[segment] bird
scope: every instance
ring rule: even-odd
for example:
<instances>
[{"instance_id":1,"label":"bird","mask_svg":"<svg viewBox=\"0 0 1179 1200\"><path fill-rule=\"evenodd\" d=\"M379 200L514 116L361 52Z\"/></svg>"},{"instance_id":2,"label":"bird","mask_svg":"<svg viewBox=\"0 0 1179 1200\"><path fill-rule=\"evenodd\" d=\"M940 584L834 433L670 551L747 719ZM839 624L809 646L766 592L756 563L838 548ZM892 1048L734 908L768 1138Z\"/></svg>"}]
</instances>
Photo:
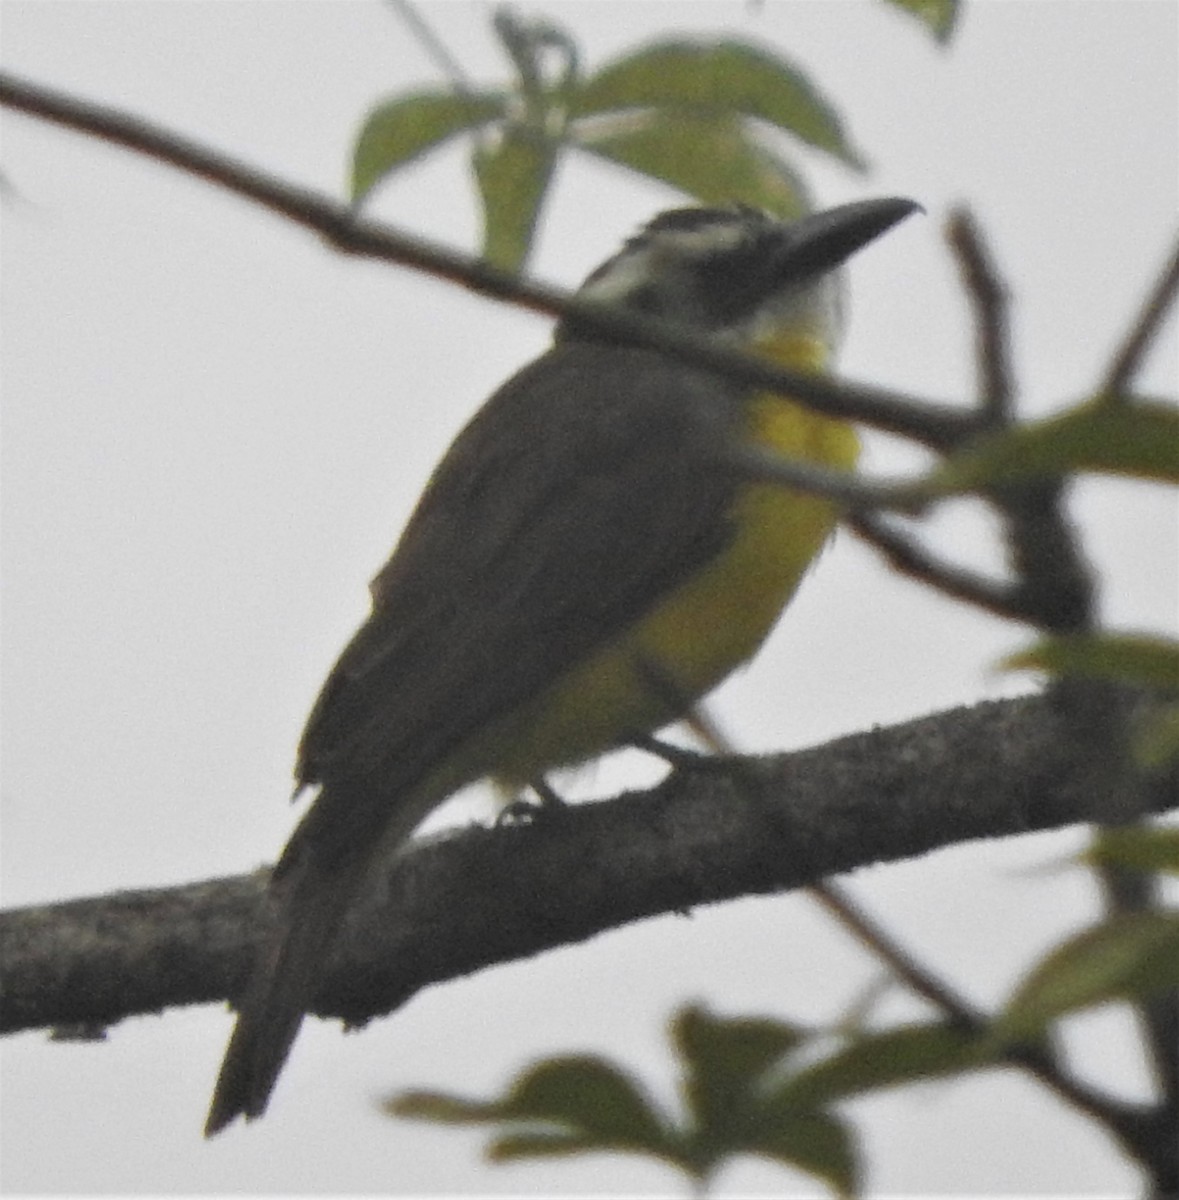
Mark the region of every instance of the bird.
<instances>
[{"instance_id":1,"label":"bird","mask_svg":"<svg viewBox=\"0 0 1179 1200\"><path fill-rule=\"evenodd\" d=\"M298 789L318 789L273 868L267 893L275 918L244 989L211 1102L205 1136L263 1113L318 985L335 938L370 869L409 839L421 821L458 789L483 778L516 790L669 725L757 651L834 529L838 514L834 502L751 477L732 450L746 446L835 469L853 469L859 441L852 425L600 329L573 313L558 321L551 348L504 383L466 424L434 470L390 557L370 585L371 611L328 674L301 736L295 773ZM682 207L659 213L588 276L577 297L652 318L797 371L830 372L843 330L844 261L919 208L912 200L890 197L853 202L786 221L744 204Z\"/></svg>"}]
</instances>

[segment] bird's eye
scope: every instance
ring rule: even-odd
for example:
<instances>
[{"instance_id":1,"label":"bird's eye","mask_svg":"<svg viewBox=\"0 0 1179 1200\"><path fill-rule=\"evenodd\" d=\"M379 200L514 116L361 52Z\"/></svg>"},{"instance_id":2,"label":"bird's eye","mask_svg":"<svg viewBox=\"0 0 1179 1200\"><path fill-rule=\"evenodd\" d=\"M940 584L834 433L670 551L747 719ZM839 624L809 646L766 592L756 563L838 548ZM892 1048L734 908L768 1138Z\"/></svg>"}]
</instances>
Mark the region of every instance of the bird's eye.
<instances>
[{"instance_id":1,"label":"bird's eye","mask_svg":"<svg viewBox=\"0 0 1179 1200\"><path fill-rule=\"evenodd\" d=\"M645 283L632 290L625 298L626 307L639 312L655 315L659 315L660 311L663 306L659 290L651 283Z\"/></svg>"},{"instance_id":2,"label":"bird's eye","mask_svg":"<svg viewBox=\"0 0 1179 1200\"><path fill-rule=\"evenodd\" d=\"M703 260L697 268L698 296L703 307L720 323L728 323L755 308L774 286L773 260L766 245L758 239Z\"/></svg>"}]
</instances>

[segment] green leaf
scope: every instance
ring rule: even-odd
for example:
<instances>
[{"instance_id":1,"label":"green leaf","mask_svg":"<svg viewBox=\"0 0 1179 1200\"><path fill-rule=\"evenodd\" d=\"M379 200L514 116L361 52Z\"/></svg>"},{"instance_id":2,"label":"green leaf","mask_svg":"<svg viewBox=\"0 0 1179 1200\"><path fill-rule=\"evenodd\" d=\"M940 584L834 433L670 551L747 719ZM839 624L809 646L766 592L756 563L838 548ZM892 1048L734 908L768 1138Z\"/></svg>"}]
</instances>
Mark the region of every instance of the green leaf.
<instances>
[{"instance_id":1,"label":"green leaf","mask_svg":"<svg viewBox=\"0 0 1179 1200\"><path fill-rule=\"evenodd\" d=\"M841 1196L852 1196L858 1193L860 1169L856 1143L846 1123L835 1115L820 1111L788 1110L777 1114L774 1121L768 1122L764 1130L744 1146L746 1150L803 1170L825 1181Z\"/></svg>"},{"instance_id":2,"label":"green leaf","mask_svg":"<svg viewBox=\"0 0 1179 1200\"><path fill-rule=\"evenodd\" d=\"M354 203L362 200L383 177L458 134L503 118L507 100L503 93L462 94L429 92L392 99L377 106L366 117L353 148L351 194Z\"/></svg>"},{"instance_id":3,"label":"green leaf","mask_svg":"<svg viewBox=\"0 0 1179 1200\"><path fill-rule=\"evenodd\" d=\"M799 1027L769 1019L747 1018L728 1019L715 1017L701 1006L689 1006L676 1015L672 1023L672 1039L685 1066L685 1090L689 1107L701 1129L722 1126L742 1110L763 1085L766 1075L803 1041L807 1032Z\"/></svg>"},{"instance_id":4,"label":"green leaf","mask_svg":"<svg viewBox=\"0 0 1179 1200\"><path fill-rule=\"evenodd\" d=\"M807 1030L776 1021L759 1019L719 1020L700 1008L689 1008L675 1017L672 1030L684 1067L693 1123L687 1130L676 1127L654 1107L631 1077L600 1057L575 1056L543 1061L522 1074L500 1099L475 1101L429 1092L410 1092L386 1102L385 1110L396 1115L449 1123L495 1123L498 1127L489 1145L489 1157L498 1161L598 1152L642 1153L668 1163L699 1182L707 1180L721 1162L739 1153L754 1153L797 1167L825 1180L843 1196L853 1193L858 1179L858 1161L853 1140L843 1121L810 1103L801 1104L772 1090L769 1084L792 1051L806 1038Z\"/></svg>"},{"instance_id":5,"label":"green leaf","mask_svg":"<svg viewBox=\"0 0 1179 1200\"><path fill-rule=\"evenodd\" d=\"M680 1011L673 1020L671 1030L674 1043L685 1062L702 1075L747 1080L761 1075L777 1065L806 1039L810 1031L804 1027L769 1018L716 1018L703 1006L691 1005Z\"/></svg>"},{"instance_id":6,"label":"green leaf","mask_svg":"<svg viewBox=\"0 0 1179 1200\"><path fill-rule=\"evenodd\" d=\"M661 42L614 61L589 78L569 95L571 118L620 109L651 108L696 109L712 115L739 113L766 121L860 170L865 163L848 139L835 108L801 70L767 50L733 40L715 43Z\"/></svg>"},{"instance_id":7,"label":"green leaf","mask_svg":"<svg viewBox=\"0 0 1179 1200\"><path fill-rule=\"evenodd\" d=\"M995 1025L995 1031L1004 1041L1025 1041L1036 1037L1054 1020L1067 1013L1115 1000L1130 1000L1179 986L1179 912L1147 912L1117 916L1072 938L1045 957L1017 989Z\"/></svg>"},{"instance_id":8,"label":"green leaf","mask_svg":"<svg viewBox=\"0 0 1179 1200\"><path fill-rule=\"evenodd\" d=\"M641 1149L660 1154L667 1149L667 1133L661 1117L629 1076L605 1060L594 1056L570 1056L540 1063L519 1079L504 1099L503 1114L515 1119L538 1120L566 1125L590 1143L602 1149L619 1148Z\"/></svg>"},{"instance_id":9,"label":"green leaf","mask_svg":"<svg viewBox=\"0 0 1179 1200\"><path fill-rule=\"evenodd\" d=\"M686 1143L686 1153L701 1178L707 1178L724 1159L743 1152L767 1156L809 1172L827 1181L842 1195L854 1190L859 1169L852 1141L842 1121L810 1104L782 1103L771 1090L771 1080L807 1036L806 1029L774 1020L757 1018L716 1018L700 1006L682 1009L672 1023L672 1035L685 1069L684 1091L693 1121Z\"/></svg>"},{"instance_id":10,"label":"green leaf","mask_svg":"<svg viewBox=\"0 0 1179 1200\"><path fill-rule=\"evenodd\" d=\"M593 154L669 184L706 204L724 204L739 201L768 211L784 219L795 219L812 208L806 185L795 170L761 144L745 123L730 115L710 115L690 111L658 109L619 122L586 122L574 128L574 143Z\"/></svg>"},{"instance_id":11,"label":"green leaf","mask_svg":"<svg viewBox=\"0 0 1179 1200\"><path fill-rule=\"evenodd\" d=\"M1054 674L1128 682L1151 688L1179 691L1179 642L1145 635L1117 634L1081 634L1044 638L1028 648L1005 658L1000 665L1007 669L1027 669L1047 671Z\"/></svg>"},{"instance_id":12,"label":"green leaf","mask_svg":"<svg viewBox=\"0 0 1179 1200\"><path fill-rule=\"evenodd\" d=\"M507 1133L494 1137L487 1148L487 1158L493 1162L503 1162L531 1158L568 1156L579 1153L592 1153L603 1148L573 1133L533 1131Z\"/></svg>"},{"instance_id":13,"label":"green leaf","mask_svg":"<svg viewBox=\"0 0 1179 1200\"><path fill-rule=\"evenodd\" d=\"M1111 474L1179 484L1179 408L1161 402L1142 400L1113 401L1098 397L1046 421L1027 424L983 440L950 459L931 475L927 485L932 494L972 491L1033 477L1054 476L1077 470Z\"/></svg>"},{"instance_id":14,"label":"green leaf","mask_svg":"<svg viewBox=\"0 0 1179 1200\"><path fill-rule=\"evenodd\" d=\"M508 126L494 145L481 148L475 157L475 171L483 205L484 223L483 256L486 261L505 270L516 271L521 269L529 253L541 206L553 169L556 146L534 127Z\"/></svg>"},{"instance_id":15,"label":"green leaf","mask_svg":"<svg viewBox=\"0 0 1179 1200\"><path fill-rule=\"evenodd\" d=\"M887 2L916 18L930 30L939 44L947 44L952 36L958 18L960 7L958 0L887 0Z\"/></svg>"},{"instance_id":16,"label":"green leaf","mask_svg":"<svg viewBox=\"0 0 1179 1200\"><path fill-rule=\"evenodd\" d=\"M686 1152L700 1178L706 1178L722 1160L742 1151L759 1148L772 1130L760 1110L769 1075L806 1036L799 1028L772 1020L752 1018L716 1018L700 1006L689 1006L672 1019L671 1036L683 1066L683 1091L689 1118Z\"/></svg>"},{"instance_id":17,"label":"green leaf","mask_svg":"<svg viewBox=\"0 0 1179 1200\"><path fill-rule=\"evenodd\" d=\"M960 1073L986 1066L994 1060L995 1048L977 1034L948 1024L940 1023L904 1026L863 1035L829 1057L801 1071L778 1088L779 1103L819 1105L867 1092Z\"/></svg>"},{"instance_id":18,"label":"green leaf","mask_svg":"<svg viewBox=\"0 0 1179 1200\"><path fill-rule=\"evenodd\" d=\"M406 1092L386 1099L381 1106L383 1111L392 1116L429 1121L446 1124L476 1124L499 1120L503 1114L502 1102L498 1101L474 1101L446 1094L421 1090Z\"/></svg>"},{"instance_id":19,"label":"green leaf","mask_svg":"<svg viewBox=\"0 0 1179 1200\"><path fill-rule=\"evenodd\" d=\"M1156 826L1134 825L1118 828L1108 828L1098 832L1082 858L1091 863L1108 863L1148 872L1163 872L1179 875L1179 826Z\"/></svg>"},{"instance_id":20,"label":"green leaf","mask_svg":"<svg viewBox=\"0 0 1179 1200\"><path fill-rule=\"evenodd\" d=\"M691 1173L694 1168L685 1158L679 1134L668 1127L631 1078L603 1059L592 1056L572 1056L544 1061L522 1074L499 1100L477 1101L426 1091L410 1092L389 1099L382 1107L391 1115L448 1124L500 1124L505 1128L492 1139L488 1153L494 1159L563 1155L581 1152L629 1152L650 1154Z\"/></svg>"},{"instance_id":21,"label":"green leaf","mask_svg":"<svg viewBox=\"0 0 1179 1200\"><path fill-rule=\"evenodd\" d=\"M1153 711L1142 715L1137 721L1132 740L1132 746L1135 760L1142 768L1157 769L1165 766L1179 756L1179 705L1163 705Z\"/></svg>"}]
</instances>

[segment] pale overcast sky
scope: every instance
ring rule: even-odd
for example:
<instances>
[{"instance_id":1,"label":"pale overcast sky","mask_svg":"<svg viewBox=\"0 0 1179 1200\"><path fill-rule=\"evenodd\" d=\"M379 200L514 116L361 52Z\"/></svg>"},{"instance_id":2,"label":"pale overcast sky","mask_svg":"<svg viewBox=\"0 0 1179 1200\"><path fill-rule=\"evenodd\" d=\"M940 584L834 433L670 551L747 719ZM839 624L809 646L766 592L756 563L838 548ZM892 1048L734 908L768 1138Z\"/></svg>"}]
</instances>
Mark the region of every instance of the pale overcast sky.
<instances>
[{"instance_id":1,"label":"pale overcast sky","mask_svg":"<svg viewBox=\"0 0 1179 1200\"><path fill-rule=\"evenodd\" d=\"M266 212L137 156L4 111L0 167L16 195L3 206L3 902L14 905L234 874L273 859L294 821L287 799L295 740L320 680L366 608L366 583L386 556L431 466L475 405L547 343L547 322L385 266L348 260ZM865 179L799 151L823 205L885 193L913 196L927 208L854 260L847 375L964 403L972 393L970 329L939 228L952 202L973 204L1013 289L1023 411L1040 415L1079 398L1098 376L1175 236L1179 203L1179 8L1170 0L1011 0L967 4L958 40L944 53L894 10L863 0L762 3L554 3L529 7L566 24L592 67L646 39L677 33L757 37L804 65L832 96L876 169ZM6 1191L683 1193L663 1167L620 1157L492 1169L479 1160L479 1134L391 1123L375 1113L374 1097L410 1085L488 1094L533 1056L572 1048L614 1055L672 1096L663 1022L678 1003L698 997L720 1011L831 1021L875 975L875 968L802 897L760 898L648 923L564 951L437 988L355 1037L310 1021L265 1120L205 1144L198 1135L231 1018L222 1005L125 1022L101 1045L51 1044L35 1033L3 1043L3 1181ZM299 183L341 196L350 139L367 106L391 91L439 85L430 63L387 6L373 2L6 3L0 13L5 68L144 115ZM744 747L789 748L1030 686L992 670L1027 635L894 579L867 550L844 537L828 552L758 662L719 692L714 709ZM857 1102L875 1193L1127 1193L1136 1179L1105 1137L1018 1078L996 1075ZM854 876L850 888L979 1003L998 1003L1034 956L1097 912L1086 877L1059 864L1082 838L1074 832L972 846ZM1102 610L1114 626L1175 631L1179 598L1176 503L1163 489L1103 483L1080 487L1072 511L1103 577ZM569 286L675 195L581 163L561 169L535 267L542 277ZM410 229L471 249L477 226L461 149L382 189L374 211ZM424 4L441 38L479 80L506 69L489 31L489 4ZM1121 1019L1101 1014L1077 1023L1080 1062L1131 1095L1144 1081ZM749 1159L721 1176L726 1193L814 1193L806 1179ZM965 510L938 521L940 545L976 565L997 560L982 522ZM1144 386L1173 396L1179 361L1173 327L1148 364ZM651 766L629 760L582 774L579 792L604 795ZM908 461L874 439L866 465L884 471ZM920 1012L898 996L884 1016Z\"/></svg>"}]
</instances>

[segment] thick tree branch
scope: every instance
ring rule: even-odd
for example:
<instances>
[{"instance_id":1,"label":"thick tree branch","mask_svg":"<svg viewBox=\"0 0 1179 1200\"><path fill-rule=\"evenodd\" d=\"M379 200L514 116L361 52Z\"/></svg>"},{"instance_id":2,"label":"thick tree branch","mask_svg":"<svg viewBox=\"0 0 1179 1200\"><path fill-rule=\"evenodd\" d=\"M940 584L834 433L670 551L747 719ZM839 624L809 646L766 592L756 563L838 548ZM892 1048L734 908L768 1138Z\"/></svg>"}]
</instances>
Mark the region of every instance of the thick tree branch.
<instances>
[{"instance_id":1,"label":"thick tree branch","mask_svg":"<svg viewBox=\"0 0 1179 1200\"><path fill-rule=\"evenodd\" d=\"M754 760L735 770L680 771L655 790L572 808L531 825L475 829L415 844L372 883L353 915L314 1009L356 1023L396 1009L422 987L597 934L633 920L748 894L784 891L863 865L909 857L964 840L1052 828L1086 820L1094 805L1090 784L1096 747L1071 736L1066 718L1043 696L954 710L897 727L847 737L808 751ZM264 871L253 875L11 911L0 916L0 962L3 984L0 1030L102 1023L171 1006L221 1000L239 993L266 922ZM1174 804L1174 776L1155 789L1154 808ZM751 773L763 789L755 804L748 794Z\"/></svg>"},{"instance_id":2,"label":"thick tree branch","mask_svg":"<svg viewBox=\"0 0 1179 1200\"><path fill-rule=\"evenodd\" d=\"M563 290L522 279L478 260L359 217L355 209L275 177L136 116L0 73L0 104L128 148L196 176L265 207L287 219L319 233L331 245L345 253L389 261L453 281L480 294L557 317L575 315L579 322L609 337L664 350L689 363L712 370L734 380L789 395L829 415L851 419L937 447L958 445L977 428L977 416L953 407L852 382L781 369L663 322L575 298Z\"/></svg>"}]
</instances>

